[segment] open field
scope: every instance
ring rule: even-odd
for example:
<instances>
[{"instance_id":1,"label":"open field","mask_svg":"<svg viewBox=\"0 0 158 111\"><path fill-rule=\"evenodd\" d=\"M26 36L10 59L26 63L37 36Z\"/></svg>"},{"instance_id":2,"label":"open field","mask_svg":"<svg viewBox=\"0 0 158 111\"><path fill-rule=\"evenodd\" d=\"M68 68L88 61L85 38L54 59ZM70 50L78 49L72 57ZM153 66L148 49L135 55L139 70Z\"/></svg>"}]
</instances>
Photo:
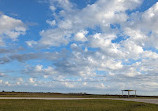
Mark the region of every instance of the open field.
<instances>
[{"instance_id":1,"label":"open field","mask_svg":"<svg viewBox=\"0 0 158 111\"><path fill-rule=\"evenodd\" d=\"M71 94L55 93L39 93L23 92L0 92L0 97L45 97L60 98L122 98L122 96L120 95L105 95L89 94L82 94L78 93L77 95L77 93ZM142 98L146 99L147 98L158 99L158 96L138 96L135 98Z\"/></svg>"},{"instance_id":2,"label":"open field","mask_svg":"<svg viewBox=\"0 0 158 111\"><path fill-rule=\"evenodd\" d=\"M48 97L0 97L0 100L10 100L8 99L13 100L92 100L101 99L99 100L103 99L102 100L108 99L113 100L117 100L130 101L141 102L148 103L157 104L158 106L158 99L154 99L148 98L149 99L142 98L144 99L140 98L63 98L59 97L61 98L58 98L54 97L56 98Z\"/></svg>"},{"instance_id":3,"label":"open field","mask_svg":"<svg viewBox=\"0 0 158 111\"><path fill-rule=\"evenodd\" d=\"M76 94L77 93L73 94L69 94L57 93L33 93L27 92L29 93L25 92L0 92L0 97L54 97L61 98L59 97L64 98L117 98L121 96L117 95L102 95L88 94L78 94L80 93Z\"/></svg>"},{"instance_id":4,"label":"open field","mask_svg":"<svg viewBox=\"0 0 158 111\"><path fill-rule=\"evenodd\" d=\"M95 100L0 100L0 111L157 111L158 107L158 105L142 103L135 102L131 102L116 100L101 100L97 99Z\"/></svg>"}]
</instances>

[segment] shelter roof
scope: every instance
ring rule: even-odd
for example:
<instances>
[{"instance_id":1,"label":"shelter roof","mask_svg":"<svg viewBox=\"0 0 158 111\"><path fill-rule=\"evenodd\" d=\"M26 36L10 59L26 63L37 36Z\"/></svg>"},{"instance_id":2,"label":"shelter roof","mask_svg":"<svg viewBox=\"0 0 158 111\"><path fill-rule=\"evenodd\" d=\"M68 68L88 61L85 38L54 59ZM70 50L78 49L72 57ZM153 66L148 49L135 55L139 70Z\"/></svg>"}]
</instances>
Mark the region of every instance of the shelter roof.
<instances>
[{"instance_id":1,"label":"shelter roof","mask_svg":"<svg viewBox=\"0 0 158 111\"><path fill-rule=\"evenodd\" d=\"M134 90L121 90L124 91L136 91Z\"/></svg>"}]
</instances>

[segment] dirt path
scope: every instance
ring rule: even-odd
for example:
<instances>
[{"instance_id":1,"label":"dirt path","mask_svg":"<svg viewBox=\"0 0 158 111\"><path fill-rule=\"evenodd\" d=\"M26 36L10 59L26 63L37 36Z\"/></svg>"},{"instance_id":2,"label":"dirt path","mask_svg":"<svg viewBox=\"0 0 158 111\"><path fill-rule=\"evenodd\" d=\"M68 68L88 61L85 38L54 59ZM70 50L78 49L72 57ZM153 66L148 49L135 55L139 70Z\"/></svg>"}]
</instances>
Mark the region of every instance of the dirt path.
<instances>
[{"instance_id":1,"label":"dirt path","mask_svg":"<svg viewBox=\"0 0 158 111\"><path fill-rule=\"evenodd\" d=\"M158 104L158 99L140 99L126 98L53 98L39 97L0 97L0 99L33 99L48 100L79 100L94 99L105 99L118 100L131 101L142 102L147 103Z\"/></svg>"}]
</instances>

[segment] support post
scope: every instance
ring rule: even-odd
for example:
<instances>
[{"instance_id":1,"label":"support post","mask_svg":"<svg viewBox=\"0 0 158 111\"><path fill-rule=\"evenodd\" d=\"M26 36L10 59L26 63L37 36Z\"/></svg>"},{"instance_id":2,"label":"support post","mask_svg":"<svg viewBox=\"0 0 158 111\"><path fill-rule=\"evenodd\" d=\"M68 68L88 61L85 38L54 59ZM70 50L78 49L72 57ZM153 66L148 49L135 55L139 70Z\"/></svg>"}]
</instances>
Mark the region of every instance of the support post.
<instances>
[{"instance_id":1,"label":"support post","mask_svg":"<svg viewBox=\"0 0 158 111\"><path fill-rule=\"evenodd\" d=\"M128 90L128 99L129 97L130 93L129 95L130 92Z\"/></svg>"},{"instance_id":2,"label":"support post","mask_svg":"<svg viewBox=\"0 0 158 111\"><path fill-rule=\"evenodd\" d=\"M136 96L136 89L135 91L135 98Z\"/></svg>"},{"instance_id":3,"label":"support post","mask_svg":"<svg viewBox=\"0 0 158 111\"><path fill-rule=\"evenodd\" d=\"M122 91L122 98L123 96L123 89Z\"/></svg>"}]
</instances>

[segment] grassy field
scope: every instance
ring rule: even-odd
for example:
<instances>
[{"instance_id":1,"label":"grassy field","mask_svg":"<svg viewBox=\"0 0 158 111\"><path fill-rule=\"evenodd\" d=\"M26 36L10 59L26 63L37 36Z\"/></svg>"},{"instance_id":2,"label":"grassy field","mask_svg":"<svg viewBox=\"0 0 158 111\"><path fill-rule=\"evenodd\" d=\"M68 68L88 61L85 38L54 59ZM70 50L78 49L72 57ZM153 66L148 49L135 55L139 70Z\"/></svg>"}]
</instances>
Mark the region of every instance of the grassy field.
<instances>
[{"instance_id":1,"label":"grassy field","mask_svg":"<svg viewBox=\"0 0 158 111\"><path fill-rule=\"evenodd\" d=\"M158 105L142 103L134 102L121 101L107 100L0 100L0 111L157 111L158 109Z\"/></svg>"},{"instance_id":2,"label":"grassy field","mask_svg":"<svg viewBox=\"0 0 158 111\"><path fill-rule=\"evenodd\" d=\"M69 94L55 93L33 93L19 92L0 92L0 97L54 97L61 98L59 97L63 98L65 97L65 98L69 97L67 98L116 98L121 97L116 95L111 96L113 95L96 95L92 94L94 95L90 94Z\"/></svg>"},{"instance_id":3,"label":"grassy field","mask_svg":"<svg viewBox=\"0 0 158 111\"><path fill-rule=\"evenodd\" d=\"M0 92L0 97L46 97L61 98L59 97L64 98L122 98L122 96L120 95L104 95L88 94L71 94L55 93L39 93L23 92ZM136 98L147 99L151 99L149 98L154 99L158 99L158 96L137 96ZM135 98L134 96L131 98Z\"/></svg>"}]
</instances>

